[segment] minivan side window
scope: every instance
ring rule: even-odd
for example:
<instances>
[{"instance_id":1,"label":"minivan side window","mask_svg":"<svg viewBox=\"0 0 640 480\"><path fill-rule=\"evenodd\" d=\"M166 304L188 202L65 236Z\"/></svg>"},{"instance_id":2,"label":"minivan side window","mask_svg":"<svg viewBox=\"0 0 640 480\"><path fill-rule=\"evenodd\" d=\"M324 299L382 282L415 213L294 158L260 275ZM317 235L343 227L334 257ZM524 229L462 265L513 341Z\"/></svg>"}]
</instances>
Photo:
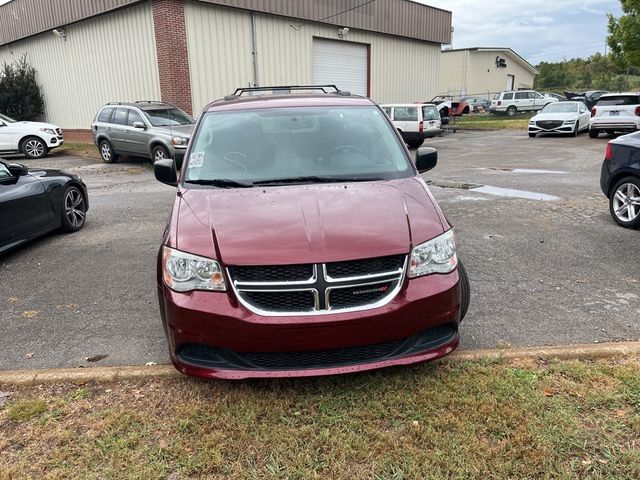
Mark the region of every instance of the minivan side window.
<instances>
[{"instance_id":1,"label":"minivan side window","mask_svg":"<svg viewBox=\"0 0 640 480\"><path fill-rule=\"evenodd\" d=\"M417 107L394 107L394 120L399 121L418 121L418 114Z\"/></svg>"},{"instance_id":2,"label":"minivan side window","mask_svg":"<svg viewBox=\"0 0 640 480\"><path fill-rule=\"evenodd\" d=\"M512 100L513 98L513 93L509 92L511 93L505 93L503 96L503 100Z\"/></svg>"},{"instance_id":3,"label":"minivan side window","mask_svg":"<svg viewBox=\"0 0 640 480\"><path fill-rule=\"evenodd\" d=\"M126 125L127 109L119 108L118 107L113 115L113 117L111 123L123 125Z\"/></svg>"},{"instance_id":4,"label":"minivan side window","mask_svg":"<svg viewBox=\"0 0 640 480\"><path fill-rule=\"evenodd\" d=\"M516 92L515 95L515 99L525 99L529 98L529 96L527 92Z\"/></svg>"},{"instance_id":5,"label":"minivan side window","mask_svg":"<svg viewBox=\"0 0 640 480\"><path fill-rule=\"evenodd\" d=\"M390 107L382 107L383 111L384 111L390 119L392 115L392 108Z\"/></svg>"},{"instance_id":6,"label":"minivan side window","mask_svg":"<svg viewBox=\"0 0 640 480\"><path fill-rule=\"evenodd\" d=\"M114 109L115 108L104 108L100 113L98 116L97 121L102 122L109 122L109 120Z\"/></svg>"},{"instance_id":7,"label":"minivan side window","mask_svg":"<svg viewBox=\"0 0 640 480\"><path fill-rule=\"evenodd\" d=\"M530 99L540 99L544 97L536 92L528 92L528 95Z\"/></svg>"}]
</instances>

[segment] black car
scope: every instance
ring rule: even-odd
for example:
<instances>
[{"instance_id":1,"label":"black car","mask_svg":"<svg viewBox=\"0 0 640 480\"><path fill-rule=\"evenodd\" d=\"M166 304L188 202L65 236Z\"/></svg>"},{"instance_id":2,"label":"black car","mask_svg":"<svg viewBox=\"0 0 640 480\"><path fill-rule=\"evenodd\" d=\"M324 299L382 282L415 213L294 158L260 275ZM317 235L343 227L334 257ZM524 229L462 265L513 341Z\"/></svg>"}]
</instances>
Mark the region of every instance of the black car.
<instances>
[{"instance_id":1,"label":"black car","mask_svg":"<svg viewBox=\"0 0 640 480\"><path fill-rule=\"evenodd\" d=\"M606 148L605 159L602 166L600 183L602 191L609 198L610 212L614 220L620 225L627 228L640 228L640 132L622 136L609 142Z\"/></svg>"},{"instance_id":2,"label":"black car","mask_svg":"<svg viewBox=\"0 0 640 480\"><path fill-rule=\"evenodd\" d=\"M9 163L0 159L0 254L25 242L60 228L67 232L74 232L84 227L88 205L87 187L78 176L56 170L35 169L30 170L24 165Z\"/></svg>"}]
</instances>

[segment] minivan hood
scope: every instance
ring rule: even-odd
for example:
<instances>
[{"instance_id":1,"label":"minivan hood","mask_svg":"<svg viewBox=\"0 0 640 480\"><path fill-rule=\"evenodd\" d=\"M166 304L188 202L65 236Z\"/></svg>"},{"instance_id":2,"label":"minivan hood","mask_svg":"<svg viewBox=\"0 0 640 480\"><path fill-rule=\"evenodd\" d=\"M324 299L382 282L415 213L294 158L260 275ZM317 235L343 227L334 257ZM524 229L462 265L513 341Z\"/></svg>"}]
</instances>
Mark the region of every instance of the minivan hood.
<instances>
[{"instance_id":1,"label":"minivan hood","mask_svg":"<svg viewBox=\"0 0 640 480\"><path fill-rule=\"evenodd\" d=\"M439 212L423 180L414 178L390 181L337 184L326 184L238 189L182 189L175 247L183 251L221 260L225 265L259 265L317 263L383 256L410 252L412 246L441 234L445 230Z\"/></svg>"}]
</instances>

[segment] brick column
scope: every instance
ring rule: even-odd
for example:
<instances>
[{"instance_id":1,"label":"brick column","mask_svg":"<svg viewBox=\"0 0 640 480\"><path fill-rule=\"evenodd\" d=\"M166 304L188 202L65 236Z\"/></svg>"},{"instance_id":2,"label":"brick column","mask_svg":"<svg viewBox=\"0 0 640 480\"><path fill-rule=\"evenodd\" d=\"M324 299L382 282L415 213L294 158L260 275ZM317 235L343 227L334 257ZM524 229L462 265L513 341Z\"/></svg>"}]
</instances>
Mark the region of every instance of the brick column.
<instances>
[{"instance_id":1,"label":"brick column","mask_svg":"<svg viewBox=\"0 0 640 480\"><path fill-rule=\"evenodd\" d=\"M152 0L152 5L157 61L162 101L174 104L188 113L192 114L192 101L185 16L185 0Z\"/></svg>"}]
</instances>

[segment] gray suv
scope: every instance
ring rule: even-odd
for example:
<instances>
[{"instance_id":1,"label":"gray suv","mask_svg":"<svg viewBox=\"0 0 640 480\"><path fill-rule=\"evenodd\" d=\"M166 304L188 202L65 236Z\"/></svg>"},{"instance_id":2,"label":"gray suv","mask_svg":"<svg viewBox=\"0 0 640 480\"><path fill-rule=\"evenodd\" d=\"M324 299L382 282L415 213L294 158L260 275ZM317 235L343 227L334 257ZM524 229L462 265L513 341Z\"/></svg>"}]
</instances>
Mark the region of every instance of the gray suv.
<instances>
[{"instance_id":1,"label":"gray suv","mask_svg":"<svg viewBox=\"0 0 640 480\"><path fill-rule=\"evenodd\" d=\"M189 115L175 106L166 103L154 101L138 101L129 103L121 102L112 102L102 107L96 115L91 128L94 142L98 147L102 160L107 163L115 162L120 154L145 157L150 159L154 162L167 158L173 158L180 167L196 121Z\"/></svg>"}]
</instances>

